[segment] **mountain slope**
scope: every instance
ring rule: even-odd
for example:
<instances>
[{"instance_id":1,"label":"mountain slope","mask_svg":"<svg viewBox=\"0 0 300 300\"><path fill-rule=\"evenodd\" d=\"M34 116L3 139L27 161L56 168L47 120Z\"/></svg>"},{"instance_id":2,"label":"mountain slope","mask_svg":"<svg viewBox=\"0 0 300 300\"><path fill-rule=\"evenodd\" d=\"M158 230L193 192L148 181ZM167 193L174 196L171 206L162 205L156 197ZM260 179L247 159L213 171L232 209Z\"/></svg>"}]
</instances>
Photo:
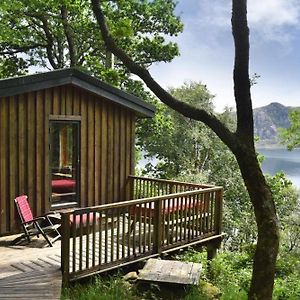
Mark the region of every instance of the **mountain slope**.
<instances>
[{"instance_id":1,"label":"mountain slope","mask_svg":"<svg viewBox=\"0 0 300 300\"><path fill-rule=\"evenodd\" d=\"M278 128L286 128L290 126L290 122L288 118L288 114L290 110L295 108L285 106L277 102L273 102L266 106L254 109L253 111L254 123L254 129L255 135L259 137L259 144L276 144L278 141Z\"/></svg>"}]
</instances>

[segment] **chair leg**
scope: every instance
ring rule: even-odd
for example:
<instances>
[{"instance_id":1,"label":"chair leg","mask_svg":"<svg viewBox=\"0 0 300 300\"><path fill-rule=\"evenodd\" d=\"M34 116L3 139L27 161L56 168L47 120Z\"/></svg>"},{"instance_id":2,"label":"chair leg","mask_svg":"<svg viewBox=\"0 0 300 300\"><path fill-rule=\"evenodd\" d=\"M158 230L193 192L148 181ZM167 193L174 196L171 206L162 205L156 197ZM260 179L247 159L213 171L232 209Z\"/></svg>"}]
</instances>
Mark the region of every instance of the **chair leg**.
<instances>
[{"instance_id":1,"label":"chair leg","mask_svg":"<svg viewBox=\"0 0 300 300\"><path fill-rule=\"evenodd\" d=\"M35 224L37 228L41 234L45 239L51 248L52 246L53 248L53 245L51 241L40 226L37 222Z\"/></svg>"},{"instance_id":2,"label":"chair leg","mask_svg":"<svg viewBox=\"0 0 300 300\"><path fill-rule=\"evenodd\" d=\"M30 235L25 225L23 225L24 236L25 236L29 244L31 242Z\"/></svg>"},{"instance_id":3,"label":"chair leg","mask_svg":"<svg viewBox=\"0 0 300 300\"><path fill-rule=\"evenodd\" d=\"M135 227L137 222L134 220L133 220L130 226L130 233L132 233Z\"/></svg>"},{"instance_id":4,"label":"chair leg","mask_svg":"<svg viewBox=\"0 0 300 300\"><path fill-rule=\"evenodd\" d=\"M52 244L57 240L62 237L61 236L61 235L57 229L54 229L54 230L56 233L56 235L51 241Z\"/></svg>"}]
</instances>

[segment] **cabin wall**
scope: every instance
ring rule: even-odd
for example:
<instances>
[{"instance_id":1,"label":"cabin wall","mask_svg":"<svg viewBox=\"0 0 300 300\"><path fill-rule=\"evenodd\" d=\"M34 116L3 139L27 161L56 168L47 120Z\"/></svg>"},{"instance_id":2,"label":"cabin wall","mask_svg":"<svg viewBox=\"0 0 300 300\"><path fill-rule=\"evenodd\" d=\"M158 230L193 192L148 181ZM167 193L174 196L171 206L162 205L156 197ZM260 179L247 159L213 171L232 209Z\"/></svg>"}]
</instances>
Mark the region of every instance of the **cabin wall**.
<instances>
[{"instance_id":1,"label":"cabin wall","mask_svg":"<svg viewBox=\"0 0 300 300\"><path fill-rule=\"evenodd\" d=\"M40 215L50 210L49 193L50 180L49 175L49 115L81 116L81 137L80 203L81 207L97 205L121 201L128 198L126 187L127 176L134 173L134 143L135 117L134 113L120 106L73 86L63 86L15 96L0 98L0 234L12 232L17 228L17 220L13 199L19 194L27 194L33 211L34 215Z\"/></svg>"}]
</instances>

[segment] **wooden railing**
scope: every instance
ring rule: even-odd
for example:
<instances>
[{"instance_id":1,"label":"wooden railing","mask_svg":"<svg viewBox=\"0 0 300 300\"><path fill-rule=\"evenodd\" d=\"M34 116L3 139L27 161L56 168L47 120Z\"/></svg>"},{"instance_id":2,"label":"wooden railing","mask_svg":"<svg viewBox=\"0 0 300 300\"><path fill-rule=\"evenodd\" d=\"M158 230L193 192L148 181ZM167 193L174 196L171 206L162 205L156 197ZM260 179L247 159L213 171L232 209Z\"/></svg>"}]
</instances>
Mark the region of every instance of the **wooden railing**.
<instances>
[{"instance_id":1,"label":"wooden railing","mask_svg":"<svg viewBox=\"0 0 300 300\"><path fill-rule=\"evenodd\" d=\"M129 176L129 184L133 193L132 196L131 194L132 199L140 199L144 198L170 194L201 189L214 187L213 185L188 183L170 180L149 178L145 177Z\"/></svg>"},{"instance_id":2,"label":"wooden railing","mask_svg":"<svg viewBox=\"0 0 300 300\"><path fill-rule=\"evenodd\" d=\"M220 237L222 220L222 187L201 186L176 182L156 180L145 178L129 177L133 188L132 196L143 198L133 200L87 208L77 209L62 213L62 268L64 285L74 280L125 265L140 260L194 244L211 240Z\"/></svg>"}]
</instances>

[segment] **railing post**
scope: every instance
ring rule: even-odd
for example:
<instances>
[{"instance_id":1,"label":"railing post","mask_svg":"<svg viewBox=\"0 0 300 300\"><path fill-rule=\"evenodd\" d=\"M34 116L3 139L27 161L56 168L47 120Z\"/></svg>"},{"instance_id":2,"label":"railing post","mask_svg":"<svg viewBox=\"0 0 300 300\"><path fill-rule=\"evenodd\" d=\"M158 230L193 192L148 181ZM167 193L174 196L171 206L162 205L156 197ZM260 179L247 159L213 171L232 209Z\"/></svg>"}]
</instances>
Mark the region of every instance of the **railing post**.
<instances>
[{"instance_id":1,"label":"railing post","mask_svg":"<svg viewBox=\"0 0 300 300\"><path fill-rule=\"evenodd\" d=\"M61 262L62 278L63 286L67 286L69 283L69 275L70 271L69 270L70 250L70 212L66 212L68 213L61 213L61 220L62 222L61 227L62 231L61 246Z\"/></svg>"},{"instance_id":2,"label":"railing post","mask_svg":"<svg viewBox=\"0 0 300 300\"><path fill-rule=\"evenodd\" d=\"M169 194L171 194L175 193L175 185L171 183L170 182L169 189Z\"/></svg>"},{"instance_id":3,"label":"railing post","mask_svg":"<svg viewBox=\"0 0 300 300\"><path fill-rule=\"evenodd\" d=\"M222 188L216 192L215 215L215 229L217 234L221 234L222 232L222 223L223 205L223 188Z\"/></svg>"},{"instance_id":4,"label":"railing post","mask_svg":"<svg viewBox=\"0 0 300 300\"><path fill-rule=\"evenodd\" d=\"M131 200L135 199L136 194L135 196L134 186L135 186L134 182L136 179L130 176L127 178L126 193L125 191L126 195L126 200Z\"/></svg>"},{"instance_id":5,"label":"railing post","mask_svg":"<svg viewBox=\"0 0 300 300\"><path fill-rule=\"evenodd\" d=\"M154 251L159 254L161 254L162 248L162 232L163 228L162 219L162 200L159 200L155 202L155 207L154 226Z\"/></svg>"}]
</instances>

